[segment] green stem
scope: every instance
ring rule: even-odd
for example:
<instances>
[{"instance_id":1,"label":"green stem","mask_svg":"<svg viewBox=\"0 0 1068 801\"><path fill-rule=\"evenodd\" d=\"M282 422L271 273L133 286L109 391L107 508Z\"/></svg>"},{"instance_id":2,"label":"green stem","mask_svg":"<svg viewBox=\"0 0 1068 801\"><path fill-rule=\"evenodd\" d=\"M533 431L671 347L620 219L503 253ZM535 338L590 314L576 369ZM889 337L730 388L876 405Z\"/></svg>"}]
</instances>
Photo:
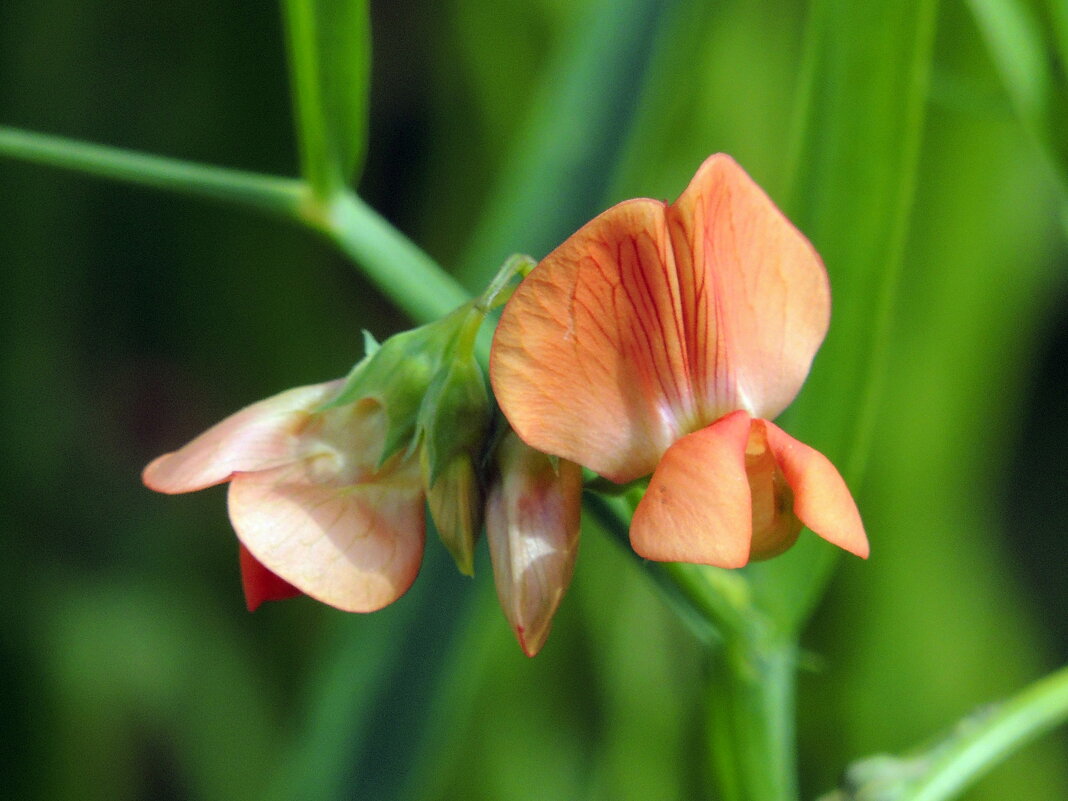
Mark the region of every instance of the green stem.
<instances>
[{"instance_id":1,"label":"green stem","mask_svg":"<svg viewBox=\"0 0 1068 801\"><path fill-rule=\"evenodd\" d=\"M287 39L296 130L300 153L301 171L316 197L324 200L341 187L342 180L327 134L320 70L319 48L316 26L316 15L311 0L286 0L282 4Z\"/></svg>"},{"instance_id":2,"label":"green stem","mask_svg":"<svg viewBox=\"0 0 1068 801\"><path fill-rule=\"evenodd\" d=\"M711 663L707 695L709 759L711 778L721 801L793 801L797 796L793 719L796 647L792 639L781 635L768 616L754 606L748 581L741 572L684 563L648 563L649 572L664 590L664 597L709 648ZM626 499L586 492L583 505L614 538L629 550Z\"/></svg>"},{"instance_id":3,"label":"green stem","mask_svg":"<svg viewBox=\"0 0 1068 801\"><path fill-rule=\"evenodd\" d=\"M222 201L292 218L297 216L305 194L304 183L296 180L224 168L59 137L0 126L0 154L29 162L81 172L100 177Z\"/></svg>"},{"instance_id":4,"label":"green stem","mask_svg":"<svg viewBox=\"0 0 1068 801\"><path fill-rule=\"evenodd\" d=\"M468 292L430 257L355 194L346 190L335 193L329 203L324 205L311 204L304 209L303 220L322 231L359 265L362 271L378 288L416 321L425 323L441 318L469 299Z\"/></svg>"},{"instance_id":5,"label":"green stem","mask_svg":"<svg viewBox=\"0 0 1068 801\"><path fill-rule=\"evenodd\" d=\"M858 761L848 768L841 788L821 797L821 801L860 801L864 799L880 799L884 801L946 801L955 797L1004 759L1034 739L1068 721L1068 666L1032 684L1010 700L981 708L960 722L949 732L935 741L901 757L879 755Z\"/></svg>"},{"instance_id":6,"label":"green stem","mask_svg":"<svg viewBox=\"0 0 1068 801\"><path fill-rule=\"evenodd\" d=\"M0 154L26 161L81 172L89 175L231 203L301 222L323 232L360 267L363 273L386 295L417 322L429 322L443 316L470 298L464 289L417 246L349 190L337 190L327 202L311 197L305 181L229 169L0 126Z\"/></svg>"},{"instance_id":7,"label":"green stem","mask_svg":"<svg viewBox=\"0 0 1068 801\"><path fill-rule=\"evenodd\" d=\"M735 639L727 642L714 652L707 702L709 734L709 761L720 801L794 801L797 797L793 718L796 648L789 642L758 642L751 639Z\"/></svg>"},{"instance_id":8,"label":"green stem","mask_svg":"<svg viewBox=\"0 0 1068 801\"><path fill-rule=\"evenodd\" d=\"M1057 726L1068 721L1068 666L1030 685L1015 697L991 709L984 709L962 722L948 739L925 752L920 758L926 762L926 770L921 777L909 782L897 798L901 801L941 801L952 798L1016 750Z\"/></svg>"}]
</instances>

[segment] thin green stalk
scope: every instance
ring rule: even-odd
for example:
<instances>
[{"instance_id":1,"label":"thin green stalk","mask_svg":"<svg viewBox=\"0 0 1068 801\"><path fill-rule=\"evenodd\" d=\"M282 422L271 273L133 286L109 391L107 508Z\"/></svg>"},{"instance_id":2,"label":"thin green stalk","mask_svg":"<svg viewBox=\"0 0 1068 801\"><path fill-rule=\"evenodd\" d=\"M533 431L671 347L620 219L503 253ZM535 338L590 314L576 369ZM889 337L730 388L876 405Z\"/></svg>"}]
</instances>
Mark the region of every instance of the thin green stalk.
<instances>
[{"instance_id":1,"label":"thin green stalk","mask_svg":"<svg viewBox=\"0 0 1068 801\"><path fill-rule=\"evenodd\" d=\"M229 169L0 126L0 154L26 161L66 169L104 178L226 202L299 221L323 232L356 262L366 276L414 320L425 323L440 318L469 298L463 288L417 246L349 190L337 191L326 204L311 197L305 181Z\"/></svg>"},{"instance_id":2,"label":"thin green stalk","mask_svg":"<svg viewBox=\"0 0 1068 801\"><path fill-rule=\"evenodd\" d=\"M341 191L334 195L327 206L310 205L305 210L304 219L321 230L360 266L361 270L378 288L416 321L425 323L441 318L469 299L468 293L430 257L355 194L349 191Z\"/></svg>"},{"instance_id":3,"label":"thin green stalk","mask_svg":"<svg viewBox=\"0 0 1068 801\"><path fill-rule=\"evenodd\" d=\"M342 179L328 136L324 106L316 25L317 19L312 0L286 0L282 4L290 63L291 83L302 174L308 182L315 196L324 200L341 187Z\"/></svg>"},{"instance_id":4,"label":"thin green stalk","mask_svg":"<svg viewBox=\"0 0 1068 801\"><path fill-rule=\"evenodd\" d=\"M95 176L231 203L290 218L297 218L305 193L304 183L297 180L230 169L49 135L0 126L0 154L24 161L76 171Z\"/></svg>"},{"instance_id":5,"label":"thin green stalk","mask_svg":"<svg viewBox=\"0 0 1068 801\"><path fill-rule=\"evenodd\" d=\"M1043 734L1068 721L1068 666L1031 684L1009 701L982 708L960 722L943 737L903 757L881 755L858 761L847 770L842 788L821 797L822 801L947 801L957 796L1008 756Z\"/></svg>"},{"instance_id":6,"label":"thin green stalk","mask_svg":"<svg viewBox=\"0 0 1068 801\"><path fill-rule=\"evenodd\" d=\"M649 563L650 573L664 590L664 597L709 647L711 666L707 691L708 761L712 781L722 801L793 801L797 796L794 729L793 725L796 644L776 629L769 618L754 606L747 580L740 572L683 563ZM587 492L583 505L619 542L627 543L626 501Z\"/></svg>"},{"instance_id":7,"label":"thin green stalk","mask_svg":"<svg viewBox=\"0 0 1068 801\"><path fill-rule=\"evenodd\" d=\"M926 754L927 770L923 776L909 783L900 797L900 801L942 801L955 797L968 786L1020 747L1068 720L1068 666L1031 685L1018 695L992 709L982 710L962 723L946 743L940 744Z\"/></svg>"},{"instance_id":8,"label":"thin green stalk","mask_svg":"<svg viewBox=\"0 0 1068 801\"><path fill-rule=\"evenodd\" d=\"M798 798L793 720L796 647L788 641L757 641L747 639L730 641L714 652L707 699L710 761L720 801L793 801Z\"/></svg>"}]
</instances>

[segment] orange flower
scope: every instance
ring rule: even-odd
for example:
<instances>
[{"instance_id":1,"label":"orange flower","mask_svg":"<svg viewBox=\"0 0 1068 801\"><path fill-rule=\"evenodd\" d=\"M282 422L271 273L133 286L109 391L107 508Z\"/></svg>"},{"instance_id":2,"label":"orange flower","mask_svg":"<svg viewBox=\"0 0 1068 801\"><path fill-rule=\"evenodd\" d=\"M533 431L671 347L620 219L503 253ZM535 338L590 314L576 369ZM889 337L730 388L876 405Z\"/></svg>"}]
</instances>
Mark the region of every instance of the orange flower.
<instances>
[{"instance_id":1,"label":"orange flower","mask_svg":"<svg viewBox=\"0 0 1068 801\"><path fill-rule=\"evenodd\" d=\"M254 609L263 601L290 597L301 592L340 609L357 612L371 612L392 603L409 588L419 570L425 538L424 495L418 458L398 453L379 465L387 430L384 407L369 398L341 406L324 406L342 388L343 380L288 390L235 413L174 452L159 457L145 468L142 481L151 489L169 494L193 491L229 481L229 515L241 544L241 570L248 608Z\"/></svg>"},{"instance_id":2,"label":"orange flower","mask_svg":"<svg viewBox=\"0 0 1068 801\"><path fill-rule=\"evenodd\" d=\"M654 473L634 516L630 534L633 548L645 558L735 567L780 553L792 544L803 523L827 540L863 557L869 546L849 489L829 461L770 422L795 398L826 333L831 308L827 275L817 253L732 158L719 154L707 159L682 195L672 204L644 198L622 202L593 219L546 257L521 284L505 308L494 339L490 373L496 397L513 428L532 448L578 463L620 484Z\"/></svg>"}]
</instances>

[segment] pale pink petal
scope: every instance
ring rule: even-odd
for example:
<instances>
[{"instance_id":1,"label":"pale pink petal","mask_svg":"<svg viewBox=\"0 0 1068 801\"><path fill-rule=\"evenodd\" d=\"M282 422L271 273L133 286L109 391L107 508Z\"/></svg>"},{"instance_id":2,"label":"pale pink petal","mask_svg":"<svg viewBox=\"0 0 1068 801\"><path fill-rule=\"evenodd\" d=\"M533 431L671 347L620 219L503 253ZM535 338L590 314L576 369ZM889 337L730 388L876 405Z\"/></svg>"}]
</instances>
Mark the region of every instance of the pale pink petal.
<instances>
[{"instance_id":1,"label":"pale pink petal","mask_svg":"<svg viewBox=\"0 0 1068 801\"><path fill-rule=\"evenodd\" d=\"M751 419L743 410L722 417L709 426L682 438L668 449L654 472L647 490L634 513L630 530L631 544L637 554L651 560L687 562L734 568L746 564L749 558L752 529L752 504L745 457Z\"/></svg>"},{"instance_id":2,"label":"pale pink petal","mask_svg":"<svg viewBox=\"0 0 1068 801\"><path fill-rule=\"evenodd\" d=\"M532 657L539 651L549 634L553 616L571 580L578 547L581 509L582 471L577 464L560 459L556 471L547 456L530 449L510 431L500 446L498 459L501 472L489 491L486 509L486 528L499 602L525 654Z\"/></svg>"},{"instance_id":3,"label":"pale pink petal","mask_svg":"<svg viewBox=\"0 0 1068 801\"><path fill-rule=\"evenodd\" d=\"M264 567L311 597L345 611L368 612L382 608L400 597L415 579L420 565L425 536L424 503L417 465L351 485L325 480L333 471L314 463L332 458L329 454L270 470L235 474L229 487L229 516L240 540Z\"/></svg>"},{"instance_id":4,"label":"pale pink petal","mask_svg":"<svg viewBox=\"0 0 1068 801\"><path fill-rule=\"evenodd\" d=\"M504 310L494 340L490 371L494 392L511 425L525 442L537 449L579 463L616 481L625 482L649 473L670 443L695 426L695 406L684 349L683 323L679 311L679 287L667 232L664 203L640 198L622 203L596 217L540 262L518 288Z\"/></svg>"},{"instance_id":5,"label":"pale pink petal","mask_svg":"<svg viewBox=\"0 0 1068 801\"><path fill-rule=\"evenodd\" d=\"M244 545L239 543L239 561L245 598L248 611L253 612L265 601L283 600L302 594L299 590L263 566L247 549Z\"/></svg>"},{"instance_id":6,"label":"pale pink petal","mask_svg":"<svg viewBox=\"0 0 1068 801\"><path fill-rule=\"evenodd\" d=\"M815 353L826 334L831 307L827 274L816 251L741 167L728 156L718 153L705 161L683 194L666 210L682 296L683 317L689 363L703 422L743 408L755 417L773 419L793 400L808 373Z\"/></svg>"},{"instance_id":7,"label":"pale pink petal","mask_svg":"<svg viewBox=\"0 0 1068 801\"><path fill-rule=\"evenodd\" d=\"M178 450L158 457L145 468L142 477L144 484L155 491L171 494L194 491L227 481L234 473L270 469L291 462L298 455L301 434L310 417L310 411L323 402L341 385L340 380L291 389L251 405L223 420Z\"/></svg>"},{"instance_id":8,"label":"pale pink petal","mask_svg":"<svg viewBox=\"0 0 1068 801\"><path fill-rule=\"evenodd\" d=\"M802 523L827 541L863 558L869 556L869 545L857 507L846 484L831 462L819 452L791 437L773 423L767 422L767 441L794 495L794 512Z\"/></svg>"}]
</instances>

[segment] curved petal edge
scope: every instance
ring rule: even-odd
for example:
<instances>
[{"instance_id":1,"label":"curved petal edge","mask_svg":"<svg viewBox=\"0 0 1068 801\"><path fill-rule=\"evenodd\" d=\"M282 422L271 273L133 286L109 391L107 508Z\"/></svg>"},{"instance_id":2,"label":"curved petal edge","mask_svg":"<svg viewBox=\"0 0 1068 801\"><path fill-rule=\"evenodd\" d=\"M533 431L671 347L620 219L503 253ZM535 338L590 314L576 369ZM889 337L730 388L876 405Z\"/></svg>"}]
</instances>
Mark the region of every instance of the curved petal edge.
<instances>
[{"instance_id":1,"label":"curved petal edge","mask_svg":"<svg viewBox=\"0 0 1068 801\"><path fill-rule=\"evenodd\" d=\"M766 422L768 445L794 495L794 512L803 524L825 540L862 558L867 558L870 550L868 541L858 509L846 483L832 463L821 453L793 438L773 423Z\"/></svg>"},{"instance_id":2,"label":"curved petal edge","mask_svg":"<svg viewBox=\"0 0 1068 801\"><path fill-rule=\"evenodd\" d=\"M178 450L158 457L145 468L142 474L143 483L152 490L169 495L199 490L228 481L234 473L274 468L294 460L299 442L298 433L310 416L310 412L340 386L340 380L294 388L253 404L231 415L198 436Z\"/></svg>"},{"instance_id":3,"label":"curved petal edge","mask_svg":"<svg viewBox=\"0 0 1068 801\"><path fill-rule=\"evenodd\" d=\"M385 607L406 592L418 574L425 540L424 500L416 469L414 484L396 479L348 486L310 481L304 471L307 467L300 463L271 470L236 474L231 482L228 497L231 522L244 547L268 570L307 595L343 611L370 612Z\"/></svg>"},{"instance_id":4,"label":"curved petal edge","mask_svg":"<svg viewBox=\"0 0 1068 801\"><path fill-rule=\"evenodd\" d=\"M633 516L630 532L631 545L640 556L657 561L678 561L732 568L744 566L749 559L752 530L751 494L746 471L745 454L751 419L745 411L737 411L721 418L709 426L682 438L668 449L654 472L648 488Z\"/></svg>"}]
</instances>

